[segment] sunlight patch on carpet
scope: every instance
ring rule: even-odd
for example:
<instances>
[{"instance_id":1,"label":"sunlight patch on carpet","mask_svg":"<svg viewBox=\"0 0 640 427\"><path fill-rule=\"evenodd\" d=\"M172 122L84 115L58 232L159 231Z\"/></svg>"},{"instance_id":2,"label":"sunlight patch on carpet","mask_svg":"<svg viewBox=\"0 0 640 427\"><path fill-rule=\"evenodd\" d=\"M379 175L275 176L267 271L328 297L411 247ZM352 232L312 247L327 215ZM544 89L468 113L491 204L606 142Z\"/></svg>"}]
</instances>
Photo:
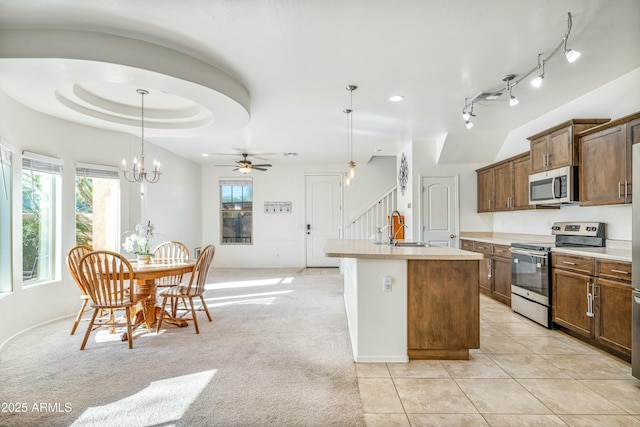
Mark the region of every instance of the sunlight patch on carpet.
<instances>
[{"instance_id":1,"label":"sunlight patch on carpet","mask_svg":"<svg viewBox=\"0 0 640 427\"><path fill-rule=\"evenodd\" d=\"M263 279L251 280L239 281L205 284L205 290L227 289L260 286L271 286L280 284L285 283L291 283L293 280L293 278L288 277L286 278L277 278Z\"/></svg>"},{"instance_id":2,"label":"sunlight patch on carpet","mask_svg":"<svg viewBox=\"0 0 640 427\"><path fill-rule=\"evenodd\" d=\"M146 426L162 425L180 420L184 415L190 406L196 399L215 375L218 370L210 370L193 374L151 382L149 386L135 394L115 402L97 407L89 407L71 426L118 425L125 419L129 425Z\"/></svg>"}]
</instances>

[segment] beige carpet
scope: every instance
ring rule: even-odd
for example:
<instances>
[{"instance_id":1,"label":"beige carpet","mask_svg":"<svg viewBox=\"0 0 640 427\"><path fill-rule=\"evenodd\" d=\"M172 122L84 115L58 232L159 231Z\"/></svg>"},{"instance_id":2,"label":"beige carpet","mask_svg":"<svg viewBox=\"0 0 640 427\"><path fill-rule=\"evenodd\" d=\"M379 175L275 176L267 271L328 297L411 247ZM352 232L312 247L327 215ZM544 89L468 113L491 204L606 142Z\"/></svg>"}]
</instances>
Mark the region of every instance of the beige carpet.
<instances>
[{"instance_id":1,"label":"beige carpet","mask_svg":"<svg viewBox=\"0 0 640 427\"><path fill-rule=\"evenodd\" d=\"M207 303L213 316L213 323L207 322L204 312L199 314L201 334L196 336L193 326L178 328L168 324L158 335L138 329L132 350L105 332L93 333L85 351L79 349L87 323L83 322L75 336L69 336L72 319L57 321L34 329L12 340L0 351L0 426L344 426L364 426L355 368L352 359L342 296L342 280L335 269L283 270L213 270L208 279Z\"/></svg>"}]
</instances>

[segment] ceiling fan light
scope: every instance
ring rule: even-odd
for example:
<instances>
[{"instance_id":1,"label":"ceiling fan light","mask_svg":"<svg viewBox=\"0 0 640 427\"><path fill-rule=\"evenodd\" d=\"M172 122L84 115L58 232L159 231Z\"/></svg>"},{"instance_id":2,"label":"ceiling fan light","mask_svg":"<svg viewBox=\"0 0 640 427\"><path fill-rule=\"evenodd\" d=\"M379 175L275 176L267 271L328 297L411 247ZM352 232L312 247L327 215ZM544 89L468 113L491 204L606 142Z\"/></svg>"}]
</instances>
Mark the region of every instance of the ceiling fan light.
<instances>
[{"instance_id":1,"label":"ceiling fan light","mask_svg":"<svg viewBox=\"0 0 640 427\"><path fill-rule=\"evenodd\" d=\"M239 172L243 174L249 174L251 171L253 169L247 166L242 166L238 168Z\"/></svg>"},{"instance_id":2,"label":"ceiling fan light","mask_svg":"<svg viewBox=\"0 0 640 427\"><path fill-rule=\"evenodd\" d=\"M571 63L575 62L580 56L582 54L579 52L571 49L567 49L565 52L565 56L568 62Z\"/></svg>"}]
</instances>

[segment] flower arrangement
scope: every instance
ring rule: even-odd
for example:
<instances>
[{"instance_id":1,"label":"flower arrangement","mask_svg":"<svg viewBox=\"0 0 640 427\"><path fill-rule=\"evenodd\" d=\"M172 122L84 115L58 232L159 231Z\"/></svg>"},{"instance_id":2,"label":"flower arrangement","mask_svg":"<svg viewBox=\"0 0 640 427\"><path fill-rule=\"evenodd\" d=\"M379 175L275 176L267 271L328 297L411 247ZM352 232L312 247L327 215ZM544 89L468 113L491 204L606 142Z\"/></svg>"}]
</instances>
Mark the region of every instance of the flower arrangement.
<instances>
[{"instance_id":1,"label":"flower arrangement","mask_svg":"<svg viewBox=\"0 0 640 427\"><path fill-rule=\"evenodd\" d=\"M123 244L124 249L128 252L133 252L137 255L149 255L154 256L151 252L151 241L154 235L155 228L149 220L147 224L141 223L136 225L135 232L126 237L125 241Z\"/></svg>"}]
</instances>

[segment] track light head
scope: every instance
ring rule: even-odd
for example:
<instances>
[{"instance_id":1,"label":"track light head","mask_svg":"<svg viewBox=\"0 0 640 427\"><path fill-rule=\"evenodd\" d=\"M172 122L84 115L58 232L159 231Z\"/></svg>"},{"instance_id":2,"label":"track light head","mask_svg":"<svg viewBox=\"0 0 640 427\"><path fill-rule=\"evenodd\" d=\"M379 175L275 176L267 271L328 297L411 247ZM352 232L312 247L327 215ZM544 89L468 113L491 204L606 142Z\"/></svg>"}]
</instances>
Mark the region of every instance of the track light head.
<instances>
[{"instance_id":1,"label":"track light head","mask_svg":"<svg viewBox=\"0 0 640 427\"><path fill-rule=\"evenodd\" d=\"M510 98L509 105L512 107L518 105L519 103L518 99L515 96L511 95Z\"/></svg>"},{"instance_id":2,"label":"track light head","mask_svg":"<svg viewBox=\"0 0 640 427\"><path fill-rule=\"evenodd\" d=\"M531 81L531 85L536 88L539 88L541 85L544 78L544 73L539 75Z\"/></svg>"},{"instance_id":3,"label":"track light head","mask_svg":"<svg viewBox=\"0 0 640 427\"><path fill-rule=\"evenodd\" d=\"M466 123L466 127L467 129L471 129L474 125L473 123L467 120Z\"/></svg>"},{"instance_id":4,"label":"track light head","mask_svg":"<svg viewBox=\"0 0 640 427\"><path fill-rule=\"evenodd\" d=\"M464 111L462 115L463 120L465 121L469 121L469 120L471 116L471 114L465 111Z\"/></svg>"},{"instance_id":5,"label":"track light head","mask_svg":"<svg viewBox=\"0 0 640 427\"><path fill-rule=\"evenodd\" d=\"M580 57L581 53L572 49L566 49L564 53L566 58L569 63L573 63L574 62Z\"/></svg>"}]
</instances>

